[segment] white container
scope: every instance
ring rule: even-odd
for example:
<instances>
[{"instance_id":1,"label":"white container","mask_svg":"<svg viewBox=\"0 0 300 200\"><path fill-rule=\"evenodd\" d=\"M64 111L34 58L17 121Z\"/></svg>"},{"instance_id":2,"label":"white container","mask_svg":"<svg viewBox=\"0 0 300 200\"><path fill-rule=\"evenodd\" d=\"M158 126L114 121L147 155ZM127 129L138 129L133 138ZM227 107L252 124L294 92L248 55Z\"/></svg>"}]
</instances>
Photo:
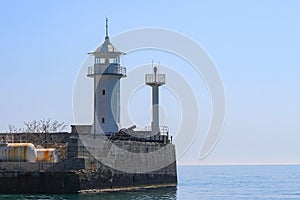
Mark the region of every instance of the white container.
<instances>
[{"instance_id":1,"label":"white container","mask_svg":"<svg viewBox=\"0 0 300 200\"><path fill-rule=\"evenodd\" d=\"M36 150L33 144L31 143L1 143L0 146L0 161L3 162L35 162L37 155Z\"/></svg>"}]
</instances>

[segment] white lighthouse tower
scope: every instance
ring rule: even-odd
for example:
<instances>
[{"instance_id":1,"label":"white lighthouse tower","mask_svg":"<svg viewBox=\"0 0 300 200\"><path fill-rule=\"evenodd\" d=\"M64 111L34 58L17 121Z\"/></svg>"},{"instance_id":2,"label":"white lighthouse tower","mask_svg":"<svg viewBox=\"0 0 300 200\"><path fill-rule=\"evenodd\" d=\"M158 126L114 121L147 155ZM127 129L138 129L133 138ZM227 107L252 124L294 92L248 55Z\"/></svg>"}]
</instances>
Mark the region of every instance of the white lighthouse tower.
<instances>
[{"instance_id":1,"label":"white lighthouse tower","mask_svg":"<svg viewBox=\"0 0 300 200\"><path fill-rule=\"evenodd\" d=\"M119 131L120 115L120 79L126 76L126 68L120 66L120 57L123 53L113 46L110 42L108 34L108 20L106 17L106 34L104 43L93 52L91 53L94 57L94 65L88 68L88 77L94 78L94 120L93 129L94 135L101 134L110 135Z\"/></svg>"}]
</instances>

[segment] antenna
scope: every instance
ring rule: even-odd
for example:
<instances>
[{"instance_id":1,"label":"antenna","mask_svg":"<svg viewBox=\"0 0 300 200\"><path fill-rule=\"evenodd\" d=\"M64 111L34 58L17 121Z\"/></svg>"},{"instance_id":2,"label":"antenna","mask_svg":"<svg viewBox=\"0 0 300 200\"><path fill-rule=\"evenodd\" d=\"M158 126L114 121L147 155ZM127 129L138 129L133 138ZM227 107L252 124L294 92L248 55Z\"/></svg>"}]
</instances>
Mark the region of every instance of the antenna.
<instances>
[{"instance_id":1,"label":"antenna","mask_svg":"<svg viewBox=\"0 0 300 200\"><path fill-rule=\"evenodd\" d=\"M108 35L108 17L106 17L106 36L105 37L106 39L109 38Z\"/></svg>"},{"instance_id":2,"label":"antenna","mask_svg":"<svg viewBox=\"0 0 300 200\"><path fill-rule=\"evenodd\" d=\"M160 64L160 60L158 63L158 69L159 71Z\"/></svg>"}]
</instances>

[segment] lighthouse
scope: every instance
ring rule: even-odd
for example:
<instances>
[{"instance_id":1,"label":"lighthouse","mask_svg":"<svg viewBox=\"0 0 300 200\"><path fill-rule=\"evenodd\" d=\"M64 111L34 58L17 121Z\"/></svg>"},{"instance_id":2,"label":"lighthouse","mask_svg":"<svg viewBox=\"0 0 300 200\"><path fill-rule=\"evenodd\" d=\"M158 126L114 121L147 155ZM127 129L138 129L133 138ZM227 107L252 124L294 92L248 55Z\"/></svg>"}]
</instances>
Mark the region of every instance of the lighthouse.
<instances>
[{"instance_id":1,"label":"lighthouse","mask_svg":"<svg viewBox=\"0 0 300 200\"><path fill-rule=\"evenodd\" d=\"M166 78L165 74L162 74L158 73L158 71L157 67L154 67L153 70L153 74L146 74L145 77L145 81L146 85L148 85L152 87L152 117L151 130L153 135L157 135L161 134L160 130L159 121L159 87L165 84L165 80Z\"/></svg>"},{"instance_id":2,"label":"lighthouse","mask_svg":"<svg viewBox=\"0 0 300 200\"><path fill-rule=\"evenodd\" d=\"M120 57L124 54L111 44L108 34L108 20L106 17L106 30L105 39L102 45L93 52L89 53L94 57L94 65L89 67L87 76L94 79L94 120L93 129L94 135L101 134L110 135L119 131L120 115L120 79L126 76L126 68L121 66L120 61Z\"/></svg>"}]
</instances>

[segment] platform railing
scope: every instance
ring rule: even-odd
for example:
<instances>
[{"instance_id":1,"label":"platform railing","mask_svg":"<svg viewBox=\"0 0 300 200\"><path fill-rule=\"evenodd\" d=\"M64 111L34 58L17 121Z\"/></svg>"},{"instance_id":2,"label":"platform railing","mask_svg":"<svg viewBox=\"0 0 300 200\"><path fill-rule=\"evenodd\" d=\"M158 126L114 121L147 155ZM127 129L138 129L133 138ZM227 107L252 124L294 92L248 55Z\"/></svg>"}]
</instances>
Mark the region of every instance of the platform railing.
<instances>
[{"instance_id":1,"label":"platform railing","mask_svg":"<svg viewBox=\"0 0 300 200\"><path fill-rule=\"evenodd\" d=\"M168 126L159 126L159 131L160 135L163 135L168 136L169 130ZM152 127L151 126L147 126L142 130L145 131L152 131Z\"/></svg>"},{"instance_id":2,"label":"platform railing","mask_svg":"<svg viewBox=\"0 0 300 200\"><path fill-rule=\"evenodd\" d=\"M150 84L155 83L165 84L166 80L166 78L165 74L146 74L145 79L146 84Z\"/></svg>"},{"instance_id":3,"label":"platform railing","mask_svg":"<svg viewBox=\"0 0 300 200\"><path fill-rule=\"evenodd\" d=\"M95 65L97 66L92 66L88 67L88 76L98 75L105 74L116 74L124 76L126 76L126 68L118 65L112 66L99 66Z\"/></svg>"}]
</instances>

